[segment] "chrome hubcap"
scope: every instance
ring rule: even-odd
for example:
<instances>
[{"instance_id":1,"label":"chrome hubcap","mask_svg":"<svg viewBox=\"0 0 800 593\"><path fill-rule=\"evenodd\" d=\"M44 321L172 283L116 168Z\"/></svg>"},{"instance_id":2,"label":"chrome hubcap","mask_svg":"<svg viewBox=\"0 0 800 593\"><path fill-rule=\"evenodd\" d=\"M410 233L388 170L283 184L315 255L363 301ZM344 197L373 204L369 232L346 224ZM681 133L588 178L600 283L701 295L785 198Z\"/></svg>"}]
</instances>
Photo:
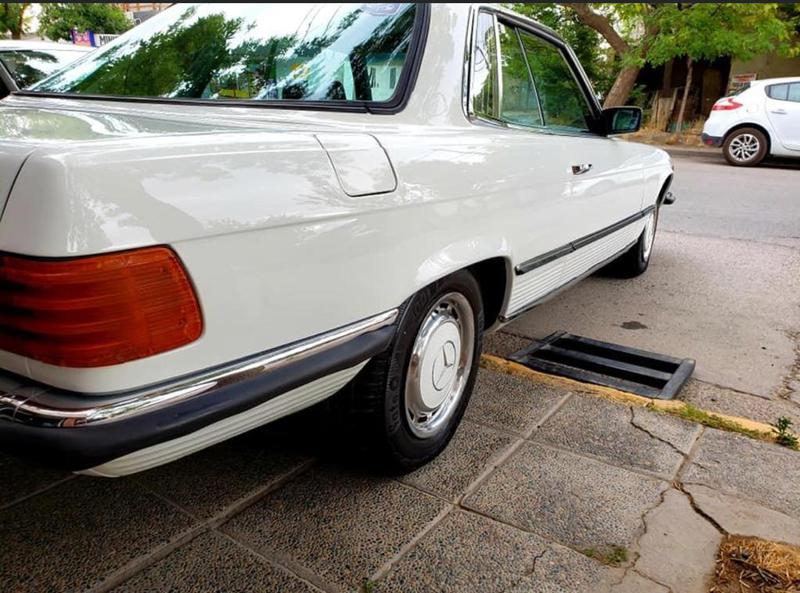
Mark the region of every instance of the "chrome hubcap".
<instances>
[{"instance_id":1,"label":"chrome hubcap","mask_svg":"<svg viewBox=\"0 0 800 593\"><path fill-rule=\"evenodd\" d=\"M650 213L645 224L644 233L643 256L644 261L648 261L650 257L651 252L654 241L656 226L657 214L656 211Z\"/></svg>"},{"instance_id":2,"label":"chrome hubcap","mask_svg":"<svg viewBox=\"0 0 800 593\"><path fill-rule=\"evenodd\" d=\"M409 427L413 434L419 438L431 438L447 425L448 421L457 408L467 384L474 354L475 327L473 310L468 300L462 294L453 292L443 296L431 308L423 321L413 347L406 379L405 396L406 415Z\"/></svg>"},{"instance_id":3,"label":"chrome hubcap","mask_svg":"<svg viewBox=\"0 0 800 593\"><path fill-rule=\"evenodd\" d=\"M760 143L757 137L751 134L746 133L735 137L731 142L729 146L729 152L734 159L742 162L751 160L756 157L760 149Z\"/></svg>"}]
</instances>

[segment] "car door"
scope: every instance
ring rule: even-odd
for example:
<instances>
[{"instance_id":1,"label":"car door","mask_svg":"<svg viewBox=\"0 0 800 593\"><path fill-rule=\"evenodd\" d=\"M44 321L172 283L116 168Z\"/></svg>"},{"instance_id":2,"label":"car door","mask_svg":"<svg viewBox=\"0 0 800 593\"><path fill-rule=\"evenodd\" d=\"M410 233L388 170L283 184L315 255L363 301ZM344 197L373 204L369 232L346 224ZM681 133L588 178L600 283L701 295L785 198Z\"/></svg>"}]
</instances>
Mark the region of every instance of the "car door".
<instances>
[{"instance_id":1,"label":"car door","mask_svg":"<svg viewBox=\"0 0 800 593\"><path fill-rule=\"evenodd\" d=\"M562 166L566 180L565 201L569 232L572 240L583 240L615 225L640 211L642 204L642 166L636 148L627 143L601 135L593 130L597 113L586 84L581 84L582 75L572 55L566 48L530 31L520 29L519 34L539 98L545 129L556 137L567 157Z\"/></svg>"},{"instance_id":2,"label":"car door","mask_svg":"<svg viewBox=\"0 0 800 593\"><path fill-rule=\"evenodd\" d=\"M480 11L477 21L470 88L470 114L480 122L490 124L495 146L485 164L502 186L501 191L515 212L505 220L507 234L513 238L515 273L507 314L513 316L593 267L597 261L616 254L613 241L607 247L608 253L595 249L592 257L575 260L576 244L638 212L642 202L642 166L633 149L590 131L600 112L579 83L566 46L543 30L528 26L503 13L494 14Z\"/></svg>"},{"instance_id":3,"label":"car door","mask_svg":"<svg viewBox=\"0 0 800 593\"><path fill-rule=\"evenodd\" d=\"M800 82L775 84L767 87L767 97L766 102L767 116L781 143L786 149L800 151Z\"/></svg>"}]
</instances>

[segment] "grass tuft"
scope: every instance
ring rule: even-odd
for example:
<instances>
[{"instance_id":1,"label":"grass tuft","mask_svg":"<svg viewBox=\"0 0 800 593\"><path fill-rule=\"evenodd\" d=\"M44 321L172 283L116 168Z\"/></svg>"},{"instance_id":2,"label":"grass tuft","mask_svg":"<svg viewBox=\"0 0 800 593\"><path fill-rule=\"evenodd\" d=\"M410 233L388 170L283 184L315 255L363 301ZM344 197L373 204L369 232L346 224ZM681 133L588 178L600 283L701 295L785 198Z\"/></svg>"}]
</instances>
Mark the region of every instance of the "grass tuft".
<instances>
[{"instance_id":1,"label":"grass tuft","mask_svg":"<svg viewBox=\"0 0 800 593\"><path fill-rule=\"evenodd\" d=\"M715 415L700 409L690 404L686 403L685 405L668 412L686 420L701 424L708 427L742 434L755 439L765 439L770 434L763 432L746 428L730 420Z\"/></svg>"},{"instance_id":2,"label":"grass tuft","mask_svg":"<svg viewBox=\"0 0 800 593\"><path fill-rule=\"evenodd\" d=\"M628 561L628 550L622 546L612 545L599 549L591 547L579 550L586 556L609 566L618 566Z\"/></svg>"},{"instance_id":3,"label":"grass tuft","mask_svg":"<svg viewBox=\"0 0 800 593\"><path fill-rule=\"evenodd\" d=\"M791 427L793 423L790 419L781 415L773 426L776 433L775 439L778 444L798 451L798 437L791 432Z\"/></svg>"}]
</instances>

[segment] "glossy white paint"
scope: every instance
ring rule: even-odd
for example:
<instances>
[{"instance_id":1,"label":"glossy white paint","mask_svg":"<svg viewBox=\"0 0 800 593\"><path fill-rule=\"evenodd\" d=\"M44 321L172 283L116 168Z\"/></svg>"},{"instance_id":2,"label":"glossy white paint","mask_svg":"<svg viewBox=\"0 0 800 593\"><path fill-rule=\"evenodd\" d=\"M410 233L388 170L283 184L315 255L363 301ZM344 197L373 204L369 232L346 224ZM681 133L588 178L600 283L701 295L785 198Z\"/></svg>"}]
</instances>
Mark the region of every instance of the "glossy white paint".
<instances>
[{"instance_id":1,"label":"glossy white paint","mask_svg":"<svg viewBox=\"0 0 800 593\"><path fill-rule=\"evenodd\" d=\"M197 288L205 323L203 336L193 344L153 357L106 368L64 369L0 351L0 367L61 388L90 393L128 389L182 375L286 344L394 308L423 286L454 271L489 258L502 258L509 272L508 285L492 287L506 295L505 315L524 307L525 276L514 276L513 266L607 226L654 203L672 168L665 152L611 138L566 136L493 126L470 120L464 110L464 52L468 40L469 5L433 5L424 61L407 106L395 115L319 112L249 107L156 104L11 97L0 114L0 169L14 171L29 152L0 220L0 251L50 257L76 256L165 243L176 249ZM591 172L576 178L569 167L586 162L594 164ZM568 282L561 261L552 285Z\"/></svg>"}]
</instances>

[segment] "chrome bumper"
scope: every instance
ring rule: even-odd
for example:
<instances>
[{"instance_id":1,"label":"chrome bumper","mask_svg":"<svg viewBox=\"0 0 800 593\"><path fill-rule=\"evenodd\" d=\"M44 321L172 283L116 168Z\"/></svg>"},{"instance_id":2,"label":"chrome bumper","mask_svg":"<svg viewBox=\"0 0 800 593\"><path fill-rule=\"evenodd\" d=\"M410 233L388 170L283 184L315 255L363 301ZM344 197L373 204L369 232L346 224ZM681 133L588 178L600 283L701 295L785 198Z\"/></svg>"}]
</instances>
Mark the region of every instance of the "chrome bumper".
<instances>
[{"instance_id":1,"label":"chrome bumper","mask_svg":"<svg viewBox=\"0 0 800 593\"><path fill-rule=\"evenodd\" d=\"M73 469L117 456L168 438L173 438L263 402L298 386L364 360L383 350L391 340L398 311L394 309L326 333L197 374L157 385L120 393L104 395L79 394L46 387L8 375L0 375L0 447L12 454L49 459L48 443L54 448L83 461L65 463Z\"/></svg>"}]
</instances>

